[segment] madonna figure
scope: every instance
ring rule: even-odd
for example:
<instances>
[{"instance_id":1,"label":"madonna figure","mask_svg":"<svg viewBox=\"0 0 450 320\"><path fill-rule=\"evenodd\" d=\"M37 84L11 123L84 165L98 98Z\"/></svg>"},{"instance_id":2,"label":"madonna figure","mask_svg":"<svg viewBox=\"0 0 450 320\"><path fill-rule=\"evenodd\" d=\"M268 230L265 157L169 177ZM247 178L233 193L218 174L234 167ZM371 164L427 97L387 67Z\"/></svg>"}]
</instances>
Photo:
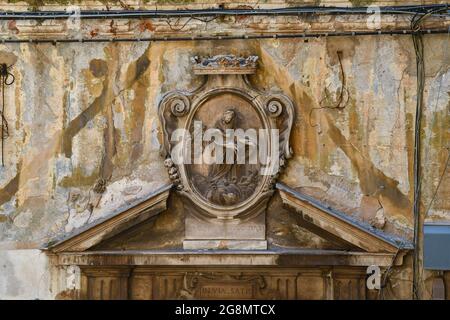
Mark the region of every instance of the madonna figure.
<instances>
[{"instance_id":1,"label":"madonna figure","mask_svg":"<svg viewBox=\"0 0 450 320\"><path fill-rule=\"evenodd\" d=\"M212 183L216 182L221 179L230 180L232 179L232 176L236 176L235 164L236 158L236 145L234 141L234 133L234 129L236 129L236 114L233 109L229 109L224 111L223 115L215 124L214 128L220 130L222 137L222 143L216 142L216 148L223 148L223 163L218 163L210 165L210 170L208 176L208 181ZM231 152L234 154L233 159L233 164L227 164L225 160L227 152ZM226 131L231 128L233 131Z\"/></svg>"}]
</instances>

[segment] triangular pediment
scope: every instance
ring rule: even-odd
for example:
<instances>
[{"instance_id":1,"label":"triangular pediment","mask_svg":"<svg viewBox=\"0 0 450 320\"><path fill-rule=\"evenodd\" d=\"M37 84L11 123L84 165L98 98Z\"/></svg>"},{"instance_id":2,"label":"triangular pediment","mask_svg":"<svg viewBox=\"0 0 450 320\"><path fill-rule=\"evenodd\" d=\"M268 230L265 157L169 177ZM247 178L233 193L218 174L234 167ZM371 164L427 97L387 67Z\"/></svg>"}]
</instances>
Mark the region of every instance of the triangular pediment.
<instances>
[{"instance_id":1,"label":"triangular pediment","mask_svg":"<svg viewBox=\"0 0 450 320\"><path fill-rule=\"evenodd\" d=\"M174 245L173 249L181 250L181 243L183 236L183 230L179 228L170 232L163 230L158 234L153 225L156 217L173 216L166 221L182 220L183 212L182 203L174 196L172 201L168 201L172 188L170 184L154 191L143 201L138 202L103 219L77 230L61 239L54 241L45 248L55 253L66 252L76 252L106 250L152 250L159 249L154 245L158 242ZM404 239L387 234L351 217L344 213L327 206L313 198L278 182L276 187L279 198L286 209L295 215L298 226L307 232L323 239L332 246L330 250L392 254L402 250L412 249L412 245ZM166 247L162 243L160 249ZM309 249L304 247L298 249Z\"/></svg>"},{"instance_id":2,"label":"triangular pediment","mask_svg":"<svg viewBox=\"0 0 450 320\"><path fill-rule=\"evenodd\" d=\"M378 252L395 253L401 250L406 250L414 248L409 242L402 238L386 234L382 231L377 229L366 223L355 219L344 213L330 207L305 194L304 194L281 183L277 183L276 187L280 195L284 205L298 213L299 217L299 224L306 229L324 238L341 244L348 247L352 250L361 250L367 252Z\"/></svg>"},{"instance_id":3,"label":"triangular pediment","mask_svg":"<svg viewBox=\"0 0 450 320\"><path fill-rule=\"evenodd\" d=\"M111 238L137 225L141 224L167 209L167 200L169 196L172 185L165 185L148 195L145 200L130 204L126 209L120 209L105 218L96 221L72 232L61 239L55 239L43 248L56 253L61 252L79 252L88 250L101 242Z\"/></svg>"}]
</instances>

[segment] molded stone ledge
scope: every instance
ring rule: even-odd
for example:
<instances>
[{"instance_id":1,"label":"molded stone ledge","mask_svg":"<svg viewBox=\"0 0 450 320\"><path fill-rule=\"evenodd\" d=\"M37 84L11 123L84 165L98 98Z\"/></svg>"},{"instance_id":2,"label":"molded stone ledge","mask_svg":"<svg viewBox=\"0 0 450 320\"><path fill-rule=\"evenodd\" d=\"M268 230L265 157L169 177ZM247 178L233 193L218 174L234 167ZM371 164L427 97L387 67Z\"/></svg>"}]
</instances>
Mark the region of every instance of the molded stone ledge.
<instances>
[{"instance_id":1,"label":"molded stone ledge","mask_svg":"<svg viewBox=\"0 0 450 320\"><path fill-rule=\"evenodd\" d=\"M207 249L214 250L219 250L223 249L232 250L238 250L242 249L251 250L267 250L267 240L183 240L183 248L187 250Z\"/></svg>"},{"instance_id":2,"label":"molded stone ledge","mask_svg":"<svg viewBox=\"0 0 450 320\"><path fill-rule=\"evenodd\" d=\"M177 266L193 266L197 265L210 266L230 266L234 265L251 266L320 266L362 266L377 265L381 267L391 266L394 260L396 265L401 265L403 261L403 254L398 255L395 260L395 254L383 253L350 252L346 251L298 249L293 250L282 249L278 250L258 251L234 251L230 250L224 251L191 251L187 250L171 251L106 251L75 253L63 253L51 256L53 265L105 266L125 265L146 266L168 265Z\"/></svg>"},{"instance_id":3,"label":"molded stone ledge","mask_svg":"<svg viewBox=\"0 0 450 320\"><path fill-rule=\"evenodd\" d=\"M67 24L67 20L6 20L0 21L0 37L11 39L31 38L36 39L66 39L70 38L97 39L112 37L118 39L132 37L141 38L163 36L221 36L233 34L264 35L310 33L376 31L368 25L367 15L342 15L337 17L328 15L310 16L244 16L240 17L228 16L223 19L206 23L186 17L176 22L176 18L169 20L160 18L136 19L90 19L81 21L79 30L72 29ZM410 30L410 16L382 15L380 21L381 31L397 31ZM444 29L450 26L450 20L438 18L428 18L422 25L422 29Z\"/></svg>"}]
</instances>

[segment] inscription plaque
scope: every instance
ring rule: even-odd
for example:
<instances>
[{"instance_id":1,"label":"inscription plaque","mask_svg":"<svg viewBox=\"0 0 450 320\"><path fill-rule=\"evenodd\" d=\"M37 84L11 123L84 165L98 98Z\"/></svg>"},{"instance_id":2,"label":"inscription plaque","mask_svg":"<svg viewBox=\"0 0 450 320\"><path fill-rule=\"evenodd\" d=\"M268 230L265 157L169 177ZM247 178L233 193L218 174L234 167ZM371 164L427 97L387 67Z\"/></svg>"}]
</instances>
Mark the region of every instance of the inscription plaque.
<instances>
[{"instance_id":1,"label":"inscription plaque","mask_svg":"<svg viewBox=\"0 0 450 320\"><path fill-rule=\"evenodd\" d=\"M240 284L238 283L233 283L219 282L217 283L205 284L198 288L196 292L195 297L199 299L254 299L254 292L253 285L249 283Z\"/></svg>"},{"instance_id":2,"label":"inscription plaque","mask_svg":"<svg viewBox=\"0 0 450 320\"><path fill-rule=\"evenodd\" d=\"M220 273L187 273L183 280L183 287L182 291L185 297L188 297L196 299L256 299L266 287L266 283L263 276L236 275Z\"/></svg>"}]
</instances>

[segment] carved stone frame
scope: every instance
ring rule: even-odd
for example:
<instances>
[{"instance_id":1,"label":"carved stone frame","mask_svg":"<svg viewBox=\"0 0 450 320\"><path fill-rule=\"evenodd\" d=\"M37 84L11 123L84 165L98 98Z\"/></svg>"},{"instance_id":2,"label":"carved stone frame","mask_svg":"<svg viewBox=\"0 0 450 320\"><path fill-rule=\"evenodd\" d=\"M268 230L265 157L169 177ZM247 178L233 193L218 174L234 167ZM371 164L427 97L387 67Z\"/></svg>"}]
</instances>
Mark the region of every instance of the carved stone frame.
<instances>
[{"instance_id":1,"label":"carved stone frame","mask_svg":"<svg viewBox=\"0 0 450 320\"><path fill-rule=\"evenodd\" d=\"M294 106L292 101L285 95L281 93L265 92L253 88L247 76L256 72L256 63L257 57L252 56L244 60L233 56L218 56L195 61L194 74L205 76L205 81L199 88L191 92L175 90L164 95L159 104L158 111L164 134L164 140L162 152L169 175L177 190L183 197L188 216L186 220L186 231L188 239L197 239L195 229L208 228L208 223L214 231L208 237L208 232L199 234L199 239L208 240L208 238L217 240L224 239L230 240L257 239L265 242L265 217L259 217L265 211L268 202L274 191L274 186L278 177L280 169L285 165L285 161L292 156L289 140L294 118ZM189 178L186 164L175 165L172 160L174 149L170 139L173 132L180 127L189 130L197 110L209 100L223 94L231 94L239 97L252 106L259 116L264 130L279 129L278 145L279 151L279 159L270 163L269 168L271 175L263 175L255 192L243 202L232 205L223 206L208 201L198 193ZM235 225L242 225L246 223L255 224L262 226L256 234L246 236L244 231L240 234L225 234L219 231L224 224ZM269 135L269 146L268 154L272 154L273 137ZM201 224L192 229L193 216ZM184 139L183 144L190 143L189 139Z\"/></svg>"}]
</instances>

